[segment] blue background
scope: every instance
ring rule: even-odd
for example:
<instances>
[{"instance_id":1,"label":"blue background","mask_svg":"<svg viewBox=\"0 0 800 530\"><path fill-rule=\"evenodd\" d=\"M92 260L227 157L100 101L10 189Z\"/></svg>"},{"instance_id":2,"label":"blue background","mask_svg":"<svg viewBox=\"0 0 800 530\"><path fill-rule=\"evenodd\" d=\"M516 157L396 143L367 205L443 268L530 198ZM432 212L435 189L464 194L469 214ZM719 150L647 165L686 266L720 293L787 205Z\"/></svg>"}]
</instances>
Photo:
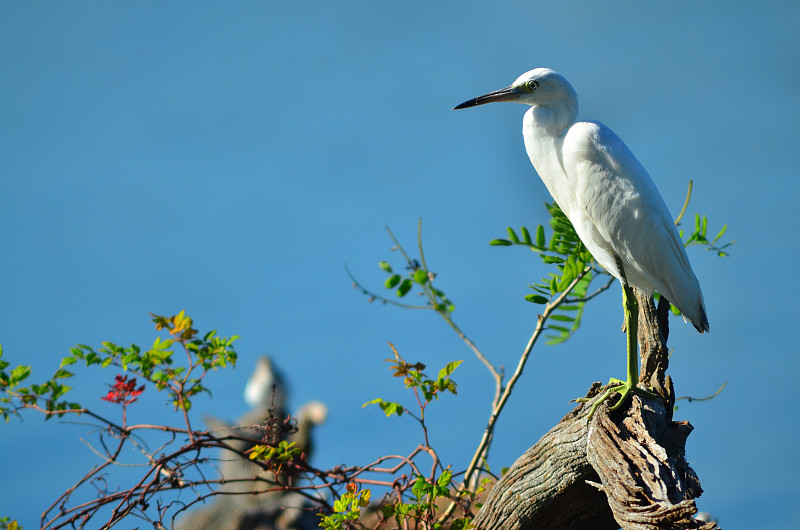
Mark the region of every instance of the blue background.
<instances>
[{"instance_id":1,"label":"blue background","mask_svg":"<svg viewBox=\"0 0 800 530\"><path fill-rule=\"evenodd\" d=\"M494 387L484 367L435 314L372 304L352 289L344 263L364 285L383 291L382 258L400 266L384 224L412 251L421 215L428 263L457 307L453 317L493 362L512 372L541 308L523 300L527 285L547 272L534 255L486 244L512 226L545 224L547 192L529 164L520 135L523 106L506 104L452 112L454 104L507 85L525 70L544 65L565 74L581 96L581 118L602 120L623 138L650 172L675 216L681 207L689 178L696 183L688 218L698 211L709 215L712 233L728 222L733 257L722 259L693 247L689 256L704 291L712 332L704 336L673 318L671 371L678 395L704 396L729 383L717 400L680 404L676 417L696 426L686 449L706 491L697 504L728 528L798 528L800 516L796 495L798 425L796 320L800 75L800 4L793 2L408 2L391 5L366 1L344 3L230 2L3 2L0 6L0 209L2 261L0 336L6 360L33 365L32 381L47 378L75 342L97 346L104 340L148 346L156 336L147 313L173 314L185 308L200 329L238 336L239 366L208 377L215 397L199 399L193 412L234 419L247 410L240 393L258 355L270 353L292 383L292 406L317 398L330 406L329 422L318 430L315 465L363 464L382 454L408 454L423 438L410 418L384 418L379 409L360 406L374 397L413 401L383 364L391 340L407 360L427 362L433 372L451 360L466 359L455 375L460 395L444 397L429 410L432 443L455 469L464 469L483 431ZM591 382L625 373L618 286L589 305L577 337L558 347L538 346L501 420L489 462L495 471L510 464L563 416ZM0 513L37 528L39 514L98 460L78 438L93 439L88 425L46 423L34 412L0 427ZM120 412L100 399L113 372L91 370L76 379L72 398L112 418ZM130 421L174 422L179 420L151 387L130 411Z\"/></svg>"}]
</instances>

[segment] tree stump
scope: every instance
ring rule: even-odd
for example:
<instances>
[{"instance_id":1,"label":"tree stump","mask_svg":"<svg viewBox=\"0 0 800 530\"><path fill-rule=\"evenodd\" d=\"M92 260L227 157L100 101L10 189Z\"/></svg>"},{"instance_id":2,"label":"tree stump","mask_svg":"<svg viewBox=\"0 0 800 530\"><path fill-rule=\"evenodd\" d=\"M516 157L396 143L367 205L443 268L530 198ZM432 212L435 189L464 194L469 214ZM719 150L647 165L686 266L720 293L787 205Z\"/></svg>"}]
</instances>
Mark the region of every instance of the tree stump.
<instances>
[{"instance_id":1,"label":"tree stump","mask_svg":"<svg viewBox=\"0 0 800 530\"><path fill-rule=\"evenodd\" d=\"M492 489L474 521L477 530L610 529L622 528L626 530L687 529L715 530L717 524L694 519L697 509L694 501L702 492L698 478L685 459L685 442L693 428L689 423L672 421L674 394L668 375L667 322L669 303L662 298L657 310L652 298L636 291L639 306L640 380L652 387L661 397L651 398L634 395L621 409L609 414L611 399L601 405L590 421L587 415L594 400L579 405L522 455ZM597 398L604 389L596 382L586 396Z\"/></svg>"}]
</instances>

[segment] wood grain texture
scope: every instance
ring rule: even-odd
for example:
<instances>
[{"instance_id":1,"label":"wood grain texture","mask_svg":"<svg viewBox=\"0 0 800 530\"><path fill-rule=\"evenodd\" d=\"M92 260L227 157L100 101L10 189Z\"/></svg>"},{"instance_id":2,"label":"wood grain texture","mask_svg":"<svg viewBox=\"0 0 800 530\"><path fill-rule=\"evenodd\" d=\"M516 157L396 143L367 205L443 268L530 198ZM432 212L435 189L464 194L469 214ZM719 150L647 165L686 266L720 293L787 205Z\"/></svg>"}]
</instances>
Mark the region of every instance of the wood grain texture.
<instances>
[{"instance_id":1,"label":"wood grain texture","mask_svg":"<svg viewBox=\"0 0 800 530\"><path fill-rule=\"evenodd\" d=\"M689 423L671 421L674 398L672 382L666 372L668 365L668 302L662 300L657 309L651 297L636 292L639 309L640 376L661 398L649 398L635 395L619 410L608 413L616 398L608 400L599 407L591 421L587 417L592 402L580 404L518 459L504 476L495 484L474 521L476 530L623 529L627 530L688 529L715 530L717 524L694 519L697 510L694 499L702 493L699 479L685 459L685 442L693 428ZM596 398L603 390L596 382L587 394Z\"/></svg>"},{"instance_id":2,"label":"wood grain texture","mask_svg":"<svg viewBox=\"0 0 800 530\"><path fill-rule=\"evenodd\" d=\"M589 407L581 405L554 427L518 459L500 481L494 486L474 522L476 529L493 530L560 529L614 529L620 527L614 520L604 493L589 483L599 483L600 479L588 461L586 453L589 425L587 419ZM600 386L595 385L593 392Z\"/></svg>"}]
</instances>

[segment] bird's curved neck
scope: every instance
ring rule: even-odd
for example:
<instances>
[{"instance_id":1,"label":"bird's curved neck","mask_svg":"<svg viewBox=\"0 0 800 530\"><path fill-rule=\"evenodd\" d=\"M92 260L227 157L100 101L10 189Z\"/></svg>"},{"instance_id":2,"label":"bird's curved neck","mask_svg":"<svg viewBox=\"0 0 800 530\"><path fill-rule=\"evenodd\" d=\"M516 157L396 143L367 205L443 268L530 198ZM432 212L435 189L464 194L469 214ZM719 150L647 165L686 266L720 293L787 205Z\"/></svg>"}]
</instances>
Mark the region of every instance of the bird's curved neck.
<instances>
[{"instance_id":1,"label":"bird's curved neck","mask_svg":"<svg viewBox=\"0 0 800 530\"><path fill-rule=\"evenodd\" d=\"M527 153L536 171L552 196L559 204L568 217L570 216L570 206L573 201L569 199L575 194L569 185L569 179L564 171L562 156L562 148L566 132L574 121L574 118L553 115L545 106L533 106L526 112L523 122L523 137Z\"/></svg>"},{"instance_id":2,"label":"bird's curved neck","mask_svg":"<svg viewBox=\"0 0 800 530\"><path fill-rule=\"evenodd\" d=\"M530 113L532 120L531 125L537 129L540 134L544 133L548 135L557 137L563 135L568 128L576 122L578 110L577 98L570 98L565 101L560 101L558 105L537 105L533 106Z\"/></svg>"}]
</instances>

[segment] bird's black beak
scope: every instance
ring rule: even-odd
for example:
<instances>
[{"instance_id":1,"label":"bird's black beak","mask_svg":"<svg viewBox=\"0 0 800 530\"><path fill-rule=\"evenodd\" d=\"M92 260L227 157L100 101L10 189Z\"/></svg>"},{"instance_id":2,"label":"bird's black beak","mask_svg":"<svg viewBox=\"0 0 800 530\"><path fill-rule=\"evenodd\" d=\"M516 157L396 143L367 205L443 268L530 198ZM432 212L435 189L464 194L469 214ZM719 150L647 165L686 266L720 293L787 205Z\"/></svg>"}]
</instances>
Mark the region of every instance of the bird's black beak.
<instances>
[{"instance_id":1,"label":"bird's black beak","mask_svg":"<svg viewBox=\"0 0 800 530\"><path fill-rule=\"evenodd\" d=\"M468 108L493 102L511 101L520 97L520 93L514 86L508 86L510 87L503 88L464 102L453 108L453 110Z\"/></svg>"}]
</instances>

